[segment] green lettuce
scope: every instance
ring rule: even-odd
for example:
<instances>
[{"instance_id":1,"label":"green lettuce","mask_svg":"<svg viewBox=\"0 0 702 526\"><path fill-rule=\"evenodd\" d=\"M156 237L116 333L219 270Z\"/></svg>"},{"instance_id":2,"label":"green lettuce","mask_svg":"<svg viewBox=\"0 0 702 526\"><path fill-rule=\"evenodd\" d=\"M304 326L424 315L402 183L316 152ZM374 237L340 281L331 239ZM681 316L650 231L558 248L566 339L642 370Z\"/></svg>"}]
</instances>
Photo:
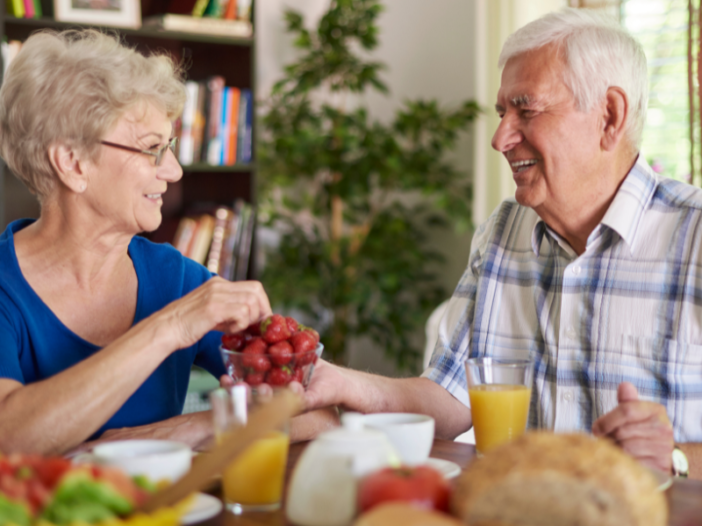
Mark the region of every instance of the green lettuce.
<instances>
[{"instance_id":1,"label":"green lettuce","mask_svg":"<svg viewBox=\"0 0 702 526\"><path fill-rule=\"evenodd\" d=\"M60 525L69 524L75 521L90 523L100 522L118 516L126 515L132 511L132 504L109 484L95 480L86 473L72 473L64 477L55 492L52 500L43 512L42 517L55 524Z\"/></svg>"},{"instance_id":2,"label":"green lettuce","mask_svg":"<svg viewBox=\"0 0 702 526\"><path fill-rule=\"evenodd\" d=\"M0 494L0 526L8 525L29 526L31 522L31 518L27 507L19 503L13 502L6 498L4 495Z\"/></svg>"}]
</instances>

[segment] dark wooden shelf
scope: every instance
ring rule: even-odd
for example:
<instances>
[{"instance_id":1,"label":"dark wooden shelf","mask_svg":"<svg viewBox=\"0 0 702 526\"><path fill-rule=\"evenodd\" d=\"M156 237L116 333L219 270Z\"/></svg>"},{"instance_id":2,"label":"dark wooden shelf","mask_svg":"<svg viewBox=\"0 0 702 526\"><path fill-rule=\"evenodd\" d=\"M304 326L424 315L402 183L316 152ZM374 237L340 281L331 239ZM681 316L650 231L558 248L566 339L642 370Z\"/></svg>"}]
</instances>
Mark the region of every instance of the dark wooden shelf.
<instances>
[{"instance_id":1,"label":"dark wooden shelf","mask_svg":"<svg viewBox=\"0 0 702 526\"><path fill-rule=\"evenodd\" d=\"M190 165L182 165L182 168L185 174L196 172L228 173L247 173L252 171L256 168L254 164L217 165L212 165L204 163L197 163Z\"/></svg>"},{"instance_id":2,"label":"dark wooden shelf","mask_svg":"<svg viewBox=\"0 0 702 526\"><path fill-rule=\"evenodd\" d=\"M19 18L5 15L5 25L15 25L38 29L49 28L60 30L75 28L88 28L88 27L118 31L123 34L129 36L144 37L166 39L183 42L199 42L224 45L249 47L253 45L253 38L230 37L187 32L177 32L162 30L154 28L128 29L130 28L109 27L75 22L65 22L46 17L33 19Z\"/></svg>"}]
</instances>

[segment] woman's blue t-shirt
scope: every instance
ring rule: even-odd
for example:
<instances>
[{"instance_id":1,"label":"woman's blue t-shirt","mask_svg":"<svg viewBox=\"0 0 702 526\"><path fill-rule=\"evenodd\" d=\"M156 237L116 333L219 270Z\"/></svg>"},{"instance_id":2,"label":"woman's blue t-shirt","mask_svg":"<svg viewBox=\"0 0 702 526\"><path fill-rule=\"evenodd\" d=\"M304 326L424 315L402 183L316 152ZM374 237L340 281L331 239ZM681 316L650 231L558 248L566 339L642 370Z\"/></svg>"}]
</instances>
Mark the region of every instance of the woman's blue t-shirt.
<instances>
[{"instance_id":1,"label":"woman's blue t-shirt","mask_svg":"<svg viewBox=\"0 0 702 526\"><path fill-rule=\"evenodd\" d=\"M25 219L10 223L0 238L0 377L9 378L28 384L48 378L67 369L102 349L81 338L65 326L34 291L22 275L16 256L13 234L34 221ZM207 334L199 343L171 354L109 420L91 438L98 437L107 429L137 426L156 422L181 414L186 396L191 366L195 364L207 370L217 378L226 372L218 351L221 333L214 331ZM170 245L153 243L136 235L129 244L129 253L139 281L134 325L206 282L212 275L206 268L184 257Z\"/></svg>"}]
</instances>

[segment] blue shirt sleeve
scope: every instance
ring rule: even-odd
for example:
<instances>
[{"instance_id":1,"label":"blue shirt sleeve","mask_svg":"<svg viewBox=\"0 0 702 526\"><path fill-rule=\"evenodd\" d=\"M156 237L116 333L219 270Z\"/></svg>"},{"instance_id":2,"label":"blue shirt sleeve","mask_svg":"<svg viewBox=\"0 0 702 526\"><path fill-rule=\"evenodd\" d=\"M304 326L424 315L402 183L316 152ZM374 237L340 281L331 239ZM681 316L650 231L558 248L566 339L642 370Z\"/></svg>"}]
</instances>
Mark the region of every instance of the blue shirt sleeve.
<instances>
[{"instance_id":1,"label":"blue shirt sleeve","mask_svg":"<svg viewBox=\"0 0 702 526\"><path fill-rule=\"evenodd\" d=\"M19 335L16 326L12 321L12 317L8 315L4 304L0 302L0 378L9 378L20 382L24 384L25 380L20 363L19 348L20 350Z\"/></svg>"}]
</instances>

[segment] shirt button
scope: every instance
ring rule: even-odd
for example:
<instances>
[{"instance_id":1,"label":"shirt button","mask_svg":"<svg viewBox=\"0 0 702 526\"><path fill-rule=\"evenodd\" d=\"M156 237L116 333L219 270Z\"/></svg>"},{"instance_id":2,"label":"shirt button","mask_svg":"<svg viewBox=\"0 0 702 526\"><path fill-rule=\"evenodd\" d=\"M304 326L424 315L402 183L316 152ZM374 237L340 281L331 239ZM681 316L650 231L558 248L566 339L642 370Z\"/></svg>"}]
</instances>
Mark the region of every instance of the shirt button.
<instances>
[{"instance_id":1,"label":"shirt button","mask_svg":"<svg viewBox=\"0 0 702 526\"><path fill-rule=\"evenodd\" d=\"M562 394L562 400L568 402L572 401L573 397L573 394L569 391L567 391Z\"/></svg>"},{"instance_id":2,"label":"shirt button","mask_svg":"<svg viewBox=\"0 0 702 526\"><path fill-rule=\"evenodd\" d=\"M576 337L576 332L572 327L568 327L566 331L566 334L567 338L574 340Z\"/></svg>"},{"instance_id":3,"label":"shirt button","mask_svg":"<svg viewBox=\"0 0 702 526\"><path fill-rule=\"evenodd\" d=\"M576 266L572 268L572 273L577 276L580 275L580 274L582 270L580 266Z\"/></svg>"}]
</instances>

